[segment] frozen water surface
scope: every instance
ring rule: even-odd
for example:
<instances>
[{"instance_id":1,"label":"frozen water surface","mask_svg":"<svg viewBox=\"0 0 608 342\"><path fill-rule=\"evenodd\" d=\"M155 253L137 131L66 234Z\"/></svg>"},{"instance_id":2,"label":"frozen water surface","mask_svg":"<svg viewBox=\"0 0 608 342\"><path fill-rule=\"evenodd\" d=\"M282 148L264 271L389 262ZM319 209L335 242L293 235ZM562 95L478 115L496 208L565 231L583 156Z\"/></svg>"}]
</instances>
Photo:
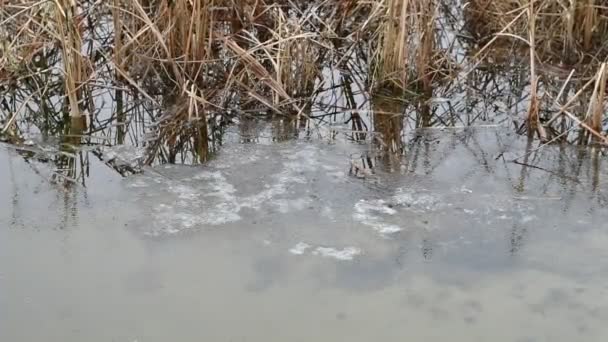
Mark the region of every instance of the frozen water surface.
<instances>
[{"instance_id":1,"label":"frozen water surface","mask_svg":"<svg viewBox=\"0 0 608 342\"><path fill-rule=\"evenodd\" d=\"M61 189L46 182L42 164L35 169L7 146L0 148L0 341L346 341L608 341L608 187L605 157L590 150L550 146L519 160L530 166L507 162L525 152L525 140L488 129L474 131L426 132L410 143L405 157L397 161L366 154L368 147L339 141L316 140L258 144L227 144L217 157L204 166L163 166L147 169L144 174L121 179L101 164L93 169L86 188ZM115 158L139 159L140 151L115 149ZM369 169L363 176L348 175L354 162Z\"/></svg>"}]
</instances>

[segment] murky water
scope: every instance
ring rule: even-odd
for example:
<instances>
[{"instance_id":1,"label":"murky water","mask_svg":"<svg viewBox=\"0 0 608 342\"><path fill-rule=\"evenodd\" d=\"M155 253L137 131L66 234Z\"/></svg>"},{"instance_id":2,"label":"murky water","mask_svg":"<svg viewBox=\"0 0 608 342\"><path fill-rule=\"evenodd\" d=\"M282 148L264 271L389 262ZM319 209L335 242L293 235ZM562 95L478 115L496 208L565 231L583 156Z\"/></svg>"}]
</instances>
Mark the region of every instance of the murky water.
<instances>
[{"instance_id":1,"label":"murky water","mask_svg":"<svg viewBox=\"0 0 608 342\"><path fill-rule=\"evenodd\" d=\"M48 183L43 164L27 163L9 147L0 148L0 341L405 341L606 341L608 337L608 173L601 168L605 158L586 149L547 147L519 160L530 166L506 162L526 152L526 141L488 128L475 131L428 131L411 142L402 161L368 157L366 146L326 140L227 145L211 163L200 167L162 166L123 180L102 164L95 166L86 186L65 190Z\"/></svg>"}]
</instances>

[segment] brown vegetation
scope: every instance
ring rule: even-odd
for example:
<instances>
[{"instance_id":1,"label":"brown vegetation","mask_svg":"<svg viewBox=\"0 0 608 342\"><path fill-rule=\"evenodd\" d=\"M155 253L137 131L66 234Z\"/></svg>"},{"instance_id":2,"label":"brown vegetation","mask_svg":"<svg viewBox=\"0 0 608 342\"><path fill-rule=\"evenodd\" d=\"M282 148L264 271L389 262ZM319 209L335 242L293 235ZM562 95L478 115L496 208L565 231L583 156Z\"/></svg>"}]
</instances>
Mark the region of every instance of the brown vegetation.
<instances>
[{"instance_id":1,"label":"brown vegetation","mask_svg":"<svg viewBox=\"0 0 608 342\"><path fill-rule=\"evenodd\" d=\"M64 0L59 1L1 0L0 12L0 129L5 140L20 142L25 131L33 129L43 135L66 135L72 125L82 128L81 144L127 143L147 148L146 162L203 162L221 143L224 129L236 119L257 116L280 119L297 130L321 124L329 118L352 124L354 140L368 139L367 126L379 131L379 146L396 153L402 150L403 129L410 127L473 125L479 120L490 121L501 114L514 124L538 135L543 142L561 141L608 144L605 132L605 62L607 54L608 8L598 1L518 0L473 0L464 4L457 0L329 0L325 1L249 0ZM488 99L502 100L492 104Z\"/></svg>"}]
</instances>

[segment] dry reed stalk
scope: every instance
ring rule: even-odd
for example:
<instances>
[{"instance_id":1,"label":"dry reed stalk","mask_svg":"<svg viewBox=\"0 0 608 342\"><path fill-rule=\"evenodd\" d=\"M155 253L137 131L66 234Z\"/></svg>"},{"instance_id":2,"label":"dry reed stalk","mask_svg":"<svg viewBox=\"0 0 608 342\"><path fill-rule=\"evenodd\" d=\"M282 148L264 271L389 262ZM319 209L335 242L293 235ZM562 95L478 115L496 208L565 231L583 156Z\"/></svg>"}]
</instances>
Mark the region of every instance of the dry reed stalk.
<instances>
[{"instance_id":1,"label":"dry reed stalk","mask_svg":"<svg viewBox=\"0 0 608 342\"><path fill-rule=\"evenodd\" d=\"M202 98L202 93L199 91L198 97L196 87L192 84L189 94L188 121L199 123L194 129L193 142L196 153L195 155L201 163L207 160L209 156L209 143L207 122L207 118L205 108L206 101L203 98L202 101L197 99Z\"/></svg>"},{"instance_id":2,"label":"dry reed stalk","mask_svg":"<svg viewBox=\"0 0 608 342\"><path fill-rule=\"evenodd\" d=\"M570 106L588 89L591 84L593 84L595 79L591 79L580 88L564 105L560 105L558 101L561 96L562 95L568 81L572 76L573 72L572 71L566 82L562 87L560 91L559 96L554 99L555 104L560 108L558 112L549 120L544 124L547 126L551 125L557 119L564 114L564 113L568 108Z\"/></svg>"},{"instance_id":3,"label":"dry reed stalk","mask_svg":"<svg viewBox=\"0 0 608 342\"><path fill-rule=\"evenodd\" d=\"M591 47L593 34L594 29L597 24L597 11L595 8L595 0L587 0L583 12L583 16L584 18L582 22L583 24L582 32L583 40L583 48L588 51Z\"/></svg>"},{"instance_id":4,"label":"dry reed stalk","mask_svg":"<svg viewBox=\"0 0 608 342\"><path fill-rule=\"evenodd\" d=\"M608 54L603 43L605 35L608 31L608 7L594 0L543 0L534 2L536 19L537 56L543 61L555 63L563 63L572 65L584 61L591 61L601 55L600 60ZM466 26L473 36L478 37L483 40L487 39L505 27L520 10L529 7L530 0L470 0L465 11ZM522 24L510 27L507 33L516 36L524 36L527 28Z\"/></svg>"},{"instance_id":5,"label":"dry reed stalk","mask_svg":"<svg viewBox=\"0 0 608 342\"><path fill-rule=\"evenodd\" d=\"M31 56L54 49L64 54L63 61L39 68L47 71L65 67L65 76L60 78L62 89L47 97L48 86L39 86L49 78L31 76L33 85L20 98L52 108L38 99L55 96L70 105L71 117L83 116L83 103L92 102L87 74L104 73L117 86L110 88L115 94L118 126L117 141L123 142L126 135L126 122L133 122L127 110L135 102L155 107L148 115L156 130L148 154L173 162L185 147L191 150L194 159L205 160L213 146L213 130L239 113L268 111L291 116L282 123L293 133L295 118L307 118L311 108L331 109L345 103L356 131L361 132L368 128L358 114L368 103L360 103L359 96L389 92L385 99L371 97L374 126L387 150L401 150L404 103L410 101L421 126L432 125L432 118L443 123L440 105L431 104L434 95L443 96L438 80L441 53L444 46L442 0L330 0L314 2L232 0L148 0L78 1L0 0L8 5L0 8L0 24L0 35L13 38L2 45L0 59L0 79L11 79L20 72L33 70L38 66ZM539 111L540 97L547 95L548 78L539 84L545 62L556 62L571 50L576 61L583 54L598 52L597 59L601 62L608 47L598 43L607 28L607 9L600 1L522 0L471 0L468 6L474 9L489 33L479 43L486 43L473 58L471 70L476 69L477 57L504 41L523 41L528 43L532 95L527 117L528 131L546 139ZM605 72L598 75L588 119L570 119L600 141ZM96 52L102 57L97 65L85 57L95 24L113 19L113 30L102 39L104 46ZM330 105L313 106L328 90L340 99ZM563 119L574 115L569 112L572 99L559 111ZM571 87L579 86L579 75L574 75ZM79 15L85 15L88 27L82 27ZM39 7L50 7L50 20ZM8 114L11 124L22 119ZM520 20L526 11L529 20ZM332 70L331 77L321 71Z\"/></svg>"},{"instance_id":6,"label":"dry reed stalk","mask_svg":"<svg viewBox=\"0 0 608 342\"><path fill-rule=\"evenodd\" d=\"M141 18L136 13L134 1L114 0L110 9L112 16L112 23L115 30L114 35L115 43L113 47L112 59L115 76L115 80L118 85L128 85L133 89L137 96L142 96L156 106L160 106L159 102L149 93L145 86L140 80L149 78L148 72L150 69L150 58L161 59L157 57L158 53L154 50L155 46L152 36L149 29Z\"/></svg>"},{"instance_id":7,"label":"dry reed stalk","mask_svg":"<svg viewBox=\"0 0 608 342\"><path fill-rule=\"evenodd\" d=\"M576 0L569 0L569 6L564 9L564 15L561 17L564 22L564 29L565 33L564 42L564 47L562 53L565 57L569 60L573 59L573 52L575 51L574 32L574 28L576 16Z\"/></svg>"},{"instance_id":8,"label":"dry reed stalk","mask_svg":"<svg viewBox=\"0 0 608 342\"><path fill-rule=\"evenodd\" d=\"M606 91L606 73L607 75L606 67L606 63L603 63L600 70L600 75L598 76L600 84L599 92L595 101L595 106L593 115L591 128L596 132L601 133L602 131L602 122L604 114L604 102ZM595 134L594 139L597 143L599 140Z\"/></svg>"},{"instance_id":9,"label":"dry reed stalk","mask_svg":"<svg viewBox=\"0 0 608 342\"><path fill-rule=\"evenodd\" d=\"M175 59L183 60L184 70L184 79L189 79L193 81L199 78L203 71L204 64L208 57L209 45L211 41L210 36L211 28L213 24L210 7L213 6L213 0L201 0L192 2L185 0L177 0L169 10L168 37L171 57Z\"/></svg>"},{"instance_id":10,"label":"dry reed stalk","mask_svg":"<svg viewBox=\"0 0 608 342\"><path fill-rule=\"evenodd\" d=\"M586 131L594 137L590 137L590 139L584 138L584 142L590 140L598 142L598 137L601 136L602 128L602 122L604 111L604 100L606 85L606 63L603 63L596 75L596 80L594 89L590 99L588 109L585 118L590 124Z\"/></svg>"},{"instance_id":11,"label":"dry reed stalk","mask_svg":"<svg viewBox=\"0 0 608 342\"><path fill-rule=\"evenodd\" d=\"M316 60L319 55L319 51L312 40L317 36L311 32L306 32L304 26L306 17L300 20L288 19L286 13L279 9L277 16L275 29L270 31L276 39L277 48L275 62L275 68L276 78L288 95L295 99L302 99L299 105L302 109L308 97L312 95L314 88L315 80L320 73L319 67ZM272 54L272 49L265 48L267 56ZM260 44L264 47L268 44Z\"/></svg>"},{"instance_id":12,"label":"dry reed stalk","mask_svg":"<svg viewBox=\"0 0 608 342\"><path fill-rule=\"evenodd\" d=\"M419 109L422 127L427 127L431 126L431 118L432 114L429 102L433 95L433 78L434 66L433 66L435 50L435 34L434 30L435 26L435 1L431 0L420 1L420 14L418 34L421 35L420 40L420 46L418 50L416 67L418 74L418 81L421 85L421 91L422 95L419 101Z\"/></svg>"},{"instance_id":13,"label":"dry reed stalk","mask_svg":"<svg viewBox=\"0 0 608 342\"><path fill-rule=\"evenodd\" d=\"M250 71L264 84L274 91L275 94L281 98L291 103L297 113L301 113L302 109L295 103L292 98L286 91L281 83L267 71L261 63L254 57L250 51L247 51L242 48L233 40L230 38L226 37L222 39L226 47L237 55L243 63L245 63Z\"/></svg>"},{"instance_id":14,"label":"dry reed stalk","mask_svg":"<svg viewBox=\"0 0 608 342\"><path fill-rule=\"evenodd\" d=\"M163 19L168 19L169 23L166 24L167 28L171 27L172 19L169 14L169 18L161 17L155 23L146 11L140 1L143 0L138 0L132 2L137 13L145 25L145 28L151 32L156 40L155 43L161 46L162 50L164 53L164 59L169 64L174 78L177 85L182 86L185 84L184 75L176 62L175 58L181 56L175 53L176 47L175 45L168 45L172 41L165 39L162 28L157 23L163 23ZM176 3L182 3L187 0L177 0ZM182 25L184 25L182 21Z\"/></svg>"},{"instance_id":15,"label":"dry reed stalk","mask_svg":"<svg viewBox=\"0 0 608 342\"><path fill-rule=\"evenodd\" d=\"M214 12L211 8L216 0L202 0L194 1L182 0L170 1L164 0L152 1L140 0L130 1L114 0L111 6L111 14L113 21L115 42L112 53L116 81L120 84L127 84L136 97L142 95L154 105L163 109L162 115L154 118L153 131L148 143L148 157L145 162L150 164L158 155L163 160L175 161L182 149L192 151L194 160L201 161L208 159L209 148L206 98L214 93L210 86L207 69L211 55L211 38ZM118 140L124 140L126 118L123 114L119 121ZM121 100L123 89L116 87L116 98Z\"/></svg>"},{"instance_id":16,"label":"dry reed stalk","mask_svg":"<svg viewBox=\"0 0 608 342\"><path fill-rule=\"evenodd\" d=\"M564 137L577 127L582 127L583 131L579 137L580 144L588 142L590 135L594 141L604 145L608 145L608 138L601 133L601 122L604 111L604 97L606 77L606 63L604 63L594 78L590 80L582 87L563 105L558 104L558 100L562 92L566 85L563 86L559 96L554 99L555 104L560 107L558 112L544 125L548 126L559 117L563 116L568 118L576 124L573 127L564 131L550 141L540 146L542 147L547 144L558 140L559 138ZM596 83L589 103L586 118L582 120L568 110L568 107L584 93L592 83ZM599 130L596 124L594 128L584 121L591 121L591 124L597 123L598 119L600 123Z\"/></svg>"},{"instance_id":17,"label":"dry reed stalk","mask_svg":"<svg viewBox=\"0 0 608 342\"><path fill-rule=\"evenodd\" d=\"M380 23L380 32L377 49L374 53L375 63L373 72L374 84L372 91L372 102L374 130L380 133L383 149L394 152L402 151L403 147L402 139L403 123L404 95L408 93L415 94L414 99L418 115L417 126L427 127L431 125L432 111L430 102L436 81L435 77L438 71L435 66L439 55L435 45L436 38L436 13L438 1L434 0L384 0L382 4L386 12Z\"/></svg>"},{"instance_id":18,"label":"dry reed stalk","mask_svg":"<svg viewBox=\"0 0 608 342\"><path fill-rule=\"evenodd\" d=\"M528 8L528 21L529 25L528 34L529 39L530 71L531 86L530 91L530 102L526 122L528 135L531 139L534 133L538 134L539 139L543 142L547 141L547 137L544 128L540 123L539 110L538 83L539 79L536 72L536 14L534 8L534 0L530 0Z\"/></svg>"},{"instance_id":19,"label":"dry reed stalk","mask_svg":"<svg viewBox=\"0 0 608 342\"><path fill-rule=\"evenodd\" d=\"M116 69L121 68L124 62L123 55L123 25L118 8L120 5L120 0L113 0L113 7L111 8L113 28L114 28L114 35L113 60L115 71L115 76L116 82L120 85L124 84L125 82L120 73ZM117 131L117 135L116 139L118 144L123 144L126 136L126 114L124 106L124 93L122 87L116 87L114 97L116 105Z\"/></svg>"},{"instance_id":20,"label":"dry reed stalk","mask_svg":"<svg viewBox=\"0 0 608 342\"><path fill-rule=\"evenodd\" d=\"M289 61L287 60L288 54L286 47L285 48L286 42L282 39L285 35L285 23L286 19L283 10L278 9L275 18L276 27L274 32L279 38L275 60L275 76L276 82L280 84L283 89L287 84L287 80L291 74L291 66ZM281 101L281 96L275 91L273 94L273 107L276 107Z\"/></svg>"},{"instance_id":21,"label":"dry reed stalk","mask_svg":"<svg viewBox=\"0 0 608 342\"><path fill-rule=\"evenodd\" d=\"M55 16L57 28L57 35L56 39L61 43L62 48L65 83L66 94L69 100L70 112L70 116L74 121L83 120L82 113L80 109L80 87L86 79L84 68L84 62L82 54L82 38L80 32L77 14L77 3L73 0L57 0L55 3Z\"/></svg>"},{"instance_id":22,"label":"dry reed stalk","mask_svg":"<svg viewBox=\"0 0 608 342\"><path fill-rule=\"evenodd\" d=\"M410 35L413 27L417 26L415 11L415 0L382 0L381 5L386 9L385 17L381 22L378 51L376 57L378 66L374 73L375 74L376 82L382 86L387 86L391 88L406 89L409 79L408 75L409 67L409 62L411 58L410 51Z\"/></svg>"},{"instance_id":23,"label":"dry reed stalk","mask_svg":"<svg viewBox=\"0 0 608 342\"><path fill-rule=\"evenodd\" d=\"M403 129L403 102L399 99L376 96L372 98L373 122L374 130L380 134L380 137L376 136L377 140L379 138L383 150L394 153L401 153L403 150L403 141L402 137Z\"/></svg>"}]
</instances>

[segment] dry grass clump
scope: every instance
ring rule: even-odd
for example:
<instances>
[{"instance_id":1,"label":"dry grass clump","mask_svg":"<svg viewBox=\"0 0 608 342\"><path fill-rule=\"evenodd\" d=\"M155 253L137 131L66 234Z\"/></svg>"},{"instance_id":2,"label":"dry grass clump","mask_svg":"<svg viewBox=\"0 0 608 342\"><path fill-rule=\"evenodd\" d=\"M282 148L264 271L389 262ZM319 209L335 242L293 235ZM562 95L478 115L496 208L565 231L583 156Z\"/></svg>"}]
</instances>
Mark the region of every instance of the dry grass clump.
<instances>
[{"instance_id":1,"label":"dry grass clump","mask_svg":"<svg viewBox=\"0 0 608 342\"><path fill-rule=\"evenodd\" d=\"M49 120L39 128L44 133L55 132L57 128L53 126L53 121L64 120L70 122L60 133L68 134L70 124L79 127L86 125L85 117L94 111L94 103L90 101L88 85L92 80L92 57L86 55L82 37L84 31L85 7L77 7L72 1L60 1L52 2L24 1L6 1L0 9L0 34L3 38L0 50L0 87L4 113L8 112L2 132L19 141L19 128L16 124L20 114L24 113L29 122L39 123L40 116L34 115L42 112ZM54 112L52 107L61 108L61 113Z\"/></svg>"},{"instance_id":2,"label":"dry grass clump","mask_svg":"<svg viewBox=\"0 0 608 342\"><path fill-rule=\"evenodd\" d=\"M223 78L212 76L213 71L210 61L218 57L212 48L214 25L214 11L210 10L214 1L158 1L154 2L114 0L111 8L115 37L115 41L113 54L117 79L124 86L129 86L151 101L160 103L163 113L153 119L149 134L147 163L152 163L156 157L165 162L175 162L182 151L191 151L193 161L206 161L209 151L208 124L209 108L213 105L206 100L220 89Z\"/></svg>"},{"instance_id":3,"label":"dry grass clump","mask_svg":"<svg viewBox=\"0 0 608 342\"><path fill-rule=\"evenodd\" d=\"M23 139L24 133L32 130L45 136L72 134L82 143L94 145L129 144L147 147L145 162L203 162L222 143L223 129L237 118L259 116L280 119L283 133L308 128L330 120L351 123L356 141L368 139L370 126L380 133L379 146L398 153L402 150L402 133L406 126L471 125L481 116L468 113L490 94L506 84L493 85L487 78L498 77L479 63L478 56L498 51L505 56L526 55L530 80L517 82L518 102L527 101L529 110L524 114L528 130L547 141L567 135L576 127L587 133L578 142L603 141L605 70L598 71L605 58L606 8L600 1L516 0L472 0L463 7L458 0L325 0L321 1L257 0L56 0L0 0L0 133L14 142ZM593 72L569 77L547 77L546 69L557 62L593 65ZM472 57L465 53L472 44L482 48ZM468 30L476 39L463 39ZM554 82L561 91L551 90Z\"/></svg>"},{"instance_id":4,"label":"dry grass clump","mask_svg":"<svg viewBox=\"0 0 608 342\"><path fill-rule=\"evenodd\" d=\"M494 63L501 63L508 66L525 64L529 70L529 87L525 122L520 128L525 129L530 137L536 135L544 142L566 141L586 144L591 142L608 143L608 139L604 133L605 107L604 98L605 80L603 64L608 60L608 42L604 39L608 33L608 7L600 1L516 0L505 1L485 0L475 0L467 3L463 14L467 31L473 38L473 45L479 48L474 54Z\"/></svg>"},{"instance_id":5,"label":"dry grass clump","mask_svg":"<svg viewBox=\"0 0 608 342\"><path fill-rule=\"evenodd\" d=\"M541 61L557 64L573 65L594 60L603 60L608 54L608 43L605 38L608 31L608 7L605 2L596 0L572 0L568 1L552 0L507 0L503 1L491 0L470 0L465 7L466 28L478 41L482 45L490 40L496 34L500 32L519 37L527 37L528 27L527 17L521 14L529 9L529 4L533 4L535 20L536 52ZM511 37L503 36L503 41L515 42Z\"/></svg>"},{"instance_id":6,"label":"dry grass clump","mask_svg":"<svg viewBox=\"0 0 608 342\"><path fill-rule=\"evenodd\" d=\"M374 128L384 139L383 148L392 151L401 151L402 132L407 115L404 108L410 106L414 109L415 127L428 127L432 125L433 117L433 108L430 102L436 94L436 90L454 78L457 71L448 41L455 38L445 36L446 28L442 26L446 15L443 2L438 0L382 0L374 3L378 9L377 34L372 40L373 48L371 53L370 72L372 79L370 88L372 109L374 113ZM395 112L386 112L385 108L394 108Z\"/></svg>"},{"instance_id":7,"label":"dry grass clump","mask_svg":"<svg viewBox=\"0 0 608 342\"><path fill-rule=\"evenodd\" d=\"M440 2L436 0L383 0L375 3L380 10L380 14L378 22L378 33L375 39L377 43L372 54L371 70L373 78L373 87L382 92L391 91L399 96L410 93L426 92L433 81L438 81L439 76L446 77L445 72L447 54L444 47L440 41L441 30L438 23L439 9Z\"/></svg>"}]
</instances>

